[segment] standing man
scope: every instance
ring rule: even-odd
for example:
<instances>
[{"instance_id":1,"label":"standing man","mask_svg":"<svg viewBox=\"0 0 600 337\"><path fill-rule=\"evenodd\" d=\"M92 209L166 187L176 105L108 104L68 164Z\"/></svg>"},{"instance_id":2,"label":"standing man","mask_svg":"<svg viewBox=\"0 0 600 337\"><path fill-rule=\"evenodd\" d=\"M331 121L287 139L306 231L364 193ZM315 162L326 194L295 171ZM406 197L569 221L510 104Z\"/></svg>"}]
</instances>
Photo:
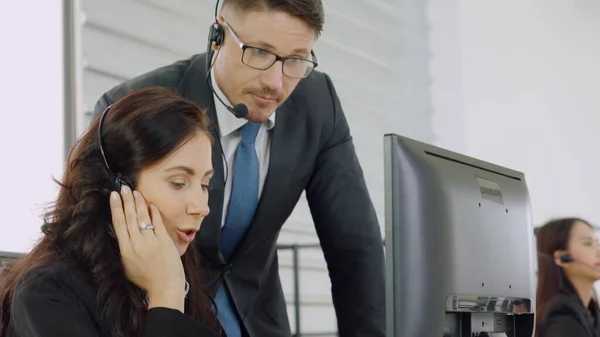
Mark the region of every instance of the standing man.
<instances>
[{"instance_id":1,"label":"standing man","mask_svg":"<svg viewBox=\"0 0 600 337\"><path fill-rule=\"evenodd\" d=\"M347 122L329 75L313 70L317 65L313 44L322 31L324 16L321 0L225 0L210 31L208 52L158 69L114 87L100 98L95 109L96 116L117 99L136 89L154 86L170 87L207 110L214 126L213 166L215 170L209 202L211 213L204 221L196 241L202 254L207 281L218 309L218 317L228 337L287 337L291 335L284 296L279 276L276 243L282 226L305 190L315 226L328 266L340 337L383 337L385 333L384 255L379 225L355 151Z\"/></svg>"}]
</instances>

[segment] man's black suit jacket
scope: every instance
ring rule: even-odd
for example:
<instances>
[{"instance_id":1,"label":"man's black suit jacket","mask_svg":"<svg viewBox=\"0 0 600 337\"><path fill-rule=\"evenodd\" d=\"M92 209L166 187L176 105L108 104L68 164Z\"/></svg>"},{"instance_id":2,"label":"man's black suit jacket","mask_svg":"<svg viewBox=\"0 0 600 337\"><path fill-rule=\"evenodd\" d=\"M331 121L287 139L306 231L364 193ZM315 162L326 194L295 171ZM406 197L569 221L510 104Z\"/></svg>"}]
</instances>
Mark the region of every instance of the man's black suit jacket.
<instances>
[{"instance_id":1,"label":"man's black suit jacket","mask_svg":"<svg viewBox=\"0 0 600 337\"><path fill-rule=\"evenodd\" d=\"M224 192L224 177L221 150L217 141L213 149L213 166L215 174L211 181L212 189L209 195L210 214L204 221L196 241L201 249L211 291L215 293L221 279L226 282L249 336L256 337L279 337L291 335L284 297L279 277L276 242L282 226L291 213L304 190L328 267L332 285L332 293L341 337L384 337L385 317L384 255L380 229L356 154L345 116L331 80L326 74L314 71L310 76L302 80L292 94L277 110L277 123L272 132L269 170L258 207L249 232L232 259L225 261L219 251L219 242ZM219 137L213 95L206 81L206 54L201 54L147 73L111 89L99 99L94 112L97 117L110 104L132 91L146 87L158 86L171 88L206 109L214 125L213 136Z\"/></svg>"}]
</instances>

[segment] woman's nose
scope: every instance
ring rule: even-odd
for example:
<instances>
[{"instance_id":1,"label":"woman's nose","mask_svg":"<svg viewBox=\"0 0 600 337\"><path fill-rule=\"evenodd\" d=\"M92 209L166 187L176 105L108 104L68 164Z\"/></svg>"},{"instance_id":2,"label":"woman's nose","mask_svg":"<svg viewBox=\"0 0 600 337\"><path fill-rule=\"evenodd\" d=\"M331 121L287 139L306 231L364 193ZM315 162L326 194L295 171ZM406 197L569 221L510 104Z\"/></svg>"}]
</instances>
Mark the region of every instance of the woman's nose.
<instances>
[{"instance_id":1,"label":"woman's nose","mask_svg":"<svg viewBox=\"0 0 600 337\"><path fill-rule=\"evenodd\" d=\"M205 217L210 213L210 209L208 205L208 193L204 193L200 198L196 197L188 203L187 209L187 213L190 215Z\"/></svg>"}]
</instances>

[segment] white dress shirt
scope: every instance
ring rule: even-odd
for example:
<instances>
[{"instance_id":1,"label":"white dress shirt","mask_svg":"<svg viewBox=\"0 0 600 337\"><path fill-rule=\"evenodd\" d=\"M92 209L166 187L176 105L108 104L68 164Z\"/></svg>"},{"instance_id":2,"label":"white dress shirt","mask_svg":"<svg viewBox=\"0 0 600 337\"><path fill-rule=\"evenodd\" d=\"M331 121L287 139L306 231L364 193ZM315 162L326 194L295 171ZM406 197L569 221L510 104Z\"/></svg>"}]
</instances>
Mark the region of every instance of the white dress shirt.
<instances>
[{"instance_id":1,"label":"white dress shirt","mask_svg":"<svg viewBox=\"0 0 600 337\"><path fill-rule=\"evenodd\" d=\"M226 162L223 167L228 170L225 174L226 182L224 194L224 201L221 227L225 221L232 188L233 167L235 163L235 152L240 141L239 128L244 125L248 120L236 117L221 103L216 96L214 99L221 138L220 139ZM269 166L271 135L270 131L275 125L275 112L273 112L267 121L262 124L259 130L256 138L255 147L259 163L259 199L262 192ZM214 72L211 72L211 80L215 91L223 101L231 106L230 102L220 89L214 77Z\"/></svg>"}]
</instances>

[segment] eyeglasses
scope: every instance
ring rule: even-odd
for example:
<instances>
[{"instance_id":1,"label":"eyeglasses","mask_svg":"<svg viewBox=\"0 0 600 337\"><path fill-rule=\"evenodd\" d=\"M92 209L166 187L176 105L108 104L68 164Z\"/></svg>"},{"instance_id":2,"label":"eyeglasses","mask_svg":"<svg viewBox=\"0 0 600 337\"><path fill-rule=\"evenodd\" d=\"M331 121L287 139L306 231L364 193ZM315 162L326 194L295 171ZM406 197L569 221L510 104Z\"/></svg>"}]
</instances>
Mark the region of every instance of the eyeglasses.
<instances>
[{"instance_id":1,"label":"eyeglasses","mask_svg":"<svg viewBox=\"0 0 600 337\"><path fill-rule=\"evenodd\" d=\"M316 57L313 51L311 51L312 60L303 59L298 57L283 57L262 48L245 45L239 38L235 32L227 22L223 20L224 24L237 44L242 50L242 56L241 61L245 65L258 70L267 70L278 61L282 61L282 71L284 75L293 78L301 79L307 77L318 65Z\"/></svg>"}]
</instances>

